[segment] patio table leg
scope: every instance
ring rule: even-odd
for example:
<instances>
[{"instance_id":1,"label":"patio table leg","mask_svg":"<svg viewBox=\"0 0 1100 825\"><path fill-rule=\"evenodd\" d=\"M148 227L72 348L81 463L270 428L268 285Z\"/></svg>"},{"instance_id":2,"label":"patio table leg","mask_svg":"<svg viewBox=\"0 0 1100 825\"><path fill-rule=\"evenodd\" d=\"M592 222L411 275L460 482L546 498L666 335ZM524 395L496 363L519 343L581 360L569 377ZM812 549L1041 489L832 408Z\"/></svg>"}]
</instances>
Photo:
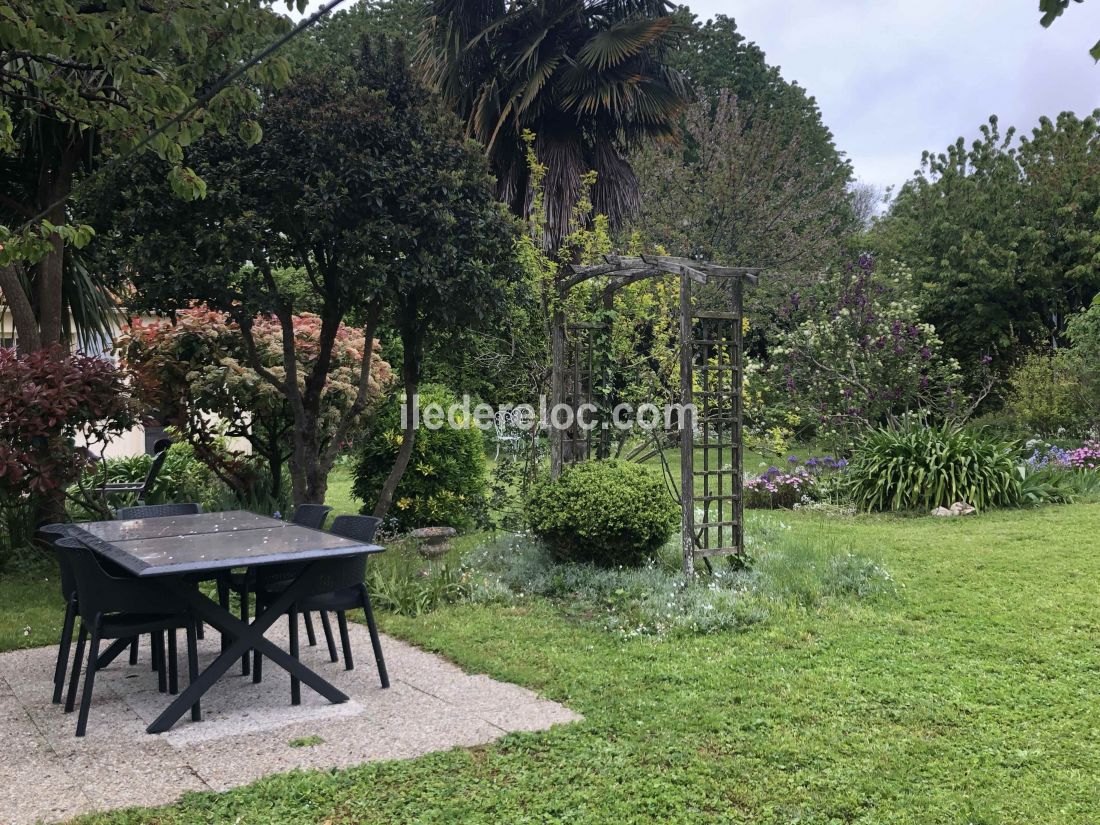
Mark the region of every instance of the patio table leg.
<instances>
[{"instance_id":1,"label":"patio table leg","mask_svg":"<svg viewBox=\"0 0 1100 825\"><path fill-rule=\"evenodd\" d=\"M136 658L133 653L136 643L136 638L115 639L103 652L99 657L99 664L98 669L104 669L110 664L123 652L130 648L131 652L131 664L136 663Z\"/></svg>"},{"instance_id":2,"label":"patio table leg","mask_svg":"<svg viewBox=\"0 0 1100 825\"><path fill-rule=\"evenodd\" d=\"M170 729L227 671L241 656L254 649L333 703L347 702L348 696L266 638L264 634L300 597L312 581L314 565L310 564L264 611L258 611L251 624L245 624L214 601L194 589L166 580L161 583L176 596L185 599L199 620L204 620L227 635L232 640L225 649L146 729L148 733L161 733Z\"/></svg>"}]
</instances>

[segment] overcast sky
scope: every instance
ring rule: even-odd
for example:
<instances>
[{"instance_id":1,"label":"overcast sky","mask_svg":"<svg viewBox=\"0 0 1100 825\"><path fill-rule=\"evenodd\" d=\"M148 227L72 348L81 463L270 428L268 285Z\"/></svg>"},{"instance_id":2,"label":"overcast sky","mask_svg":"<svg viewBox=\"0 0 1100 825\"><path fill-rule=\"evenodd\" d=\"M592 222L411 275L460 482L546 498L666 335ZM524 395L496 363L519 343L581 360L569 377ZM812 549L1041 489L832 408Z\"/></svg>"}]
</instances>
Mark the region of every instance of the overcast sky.
<instances>
[{"instance_id":1,"label":"overcast sky","mask_svg":"<svg viewBox=\"0 0 1100 825\"><path fill-rule=\"evenodd\" d=\"M990 114L997 114L1003 126L1012 125L1029 132L1041 116L1072 110L1083 116L1100 106L1100 69L1087 52L1100 37L1100 1L1074 5L1049 30L1039 26L1038 0L734 0L697 0L688 5L702 18L721 13L734 17L741 32L765 51L769 64L780 66L785 79L796 81L815 96L840 149L852 159L857 177L880 186L901 185L918 166L923 149L941 150L960 136L973 139Z\"/></svg>"},{"instance_id":2,"label":"overcast sky","mask_svg":"<svg viewBox=\"0 0 1100 825\"><path fill-rule=\"evenodd\" d=\"M734 17L741 32L765 51L769 63L780 66L784 77L796 81L815 96L840 149L852 159L857 177L881 187L900 185L914 173L924 149L942 150L961 135L972 140L991 113L999 115L1002 124L1029 131L1043 114L1053 117L1067 109L1083 115L1100 106L1100 65L1094 64L1087 51L1100 37L1100 0L1074 5L1048 30L1038 23L1037 0L695 0L688 4L701 19L721 13ZM311 0L311 11L322 4Z\"/></svg>"}]
</instances>

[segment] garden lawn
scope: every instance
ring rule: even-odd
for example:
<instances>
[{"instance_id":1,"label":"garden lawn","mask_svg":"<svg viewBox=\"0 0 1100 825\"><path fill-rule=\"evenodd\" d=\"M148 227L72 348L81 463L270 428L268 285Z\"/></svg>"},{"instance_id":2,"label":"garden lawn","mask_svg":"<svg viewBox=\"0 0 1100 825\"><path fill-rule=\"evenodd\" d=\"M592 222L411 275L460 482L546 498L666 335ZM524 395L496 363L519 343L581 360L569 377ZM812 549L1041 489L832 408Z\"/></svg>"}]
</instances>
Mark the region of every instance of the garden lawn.
<instances>
[{"instance_id":1,"label":"garden lawn","mask_svg":"<svg viewBox=\"0 0 1100 825\"><path fill-rule=\"evenodd\" d=\"M713 637L619 639L540 601L518 608L455 606L415 619L383 616L383 628L476 670L529 686L584 713L585 721L538 734L511 734L495 745L338 772L284 774L226 794L193 794L171 809L108 813L84 821L102 823L622 822L889 823L1092 823L1100 811L1100 505L1080 505L998 513L958 520L865 518L842 519L795 512L784 518L793 530L842 542L883 562L901 586L898 598L869 603L838 601L811 612L782 607L767 624ZM4 645L12 642L7 623L23 621L10 603L32 587L8 584L3 594Z\"/></svg>"}]
</instances>

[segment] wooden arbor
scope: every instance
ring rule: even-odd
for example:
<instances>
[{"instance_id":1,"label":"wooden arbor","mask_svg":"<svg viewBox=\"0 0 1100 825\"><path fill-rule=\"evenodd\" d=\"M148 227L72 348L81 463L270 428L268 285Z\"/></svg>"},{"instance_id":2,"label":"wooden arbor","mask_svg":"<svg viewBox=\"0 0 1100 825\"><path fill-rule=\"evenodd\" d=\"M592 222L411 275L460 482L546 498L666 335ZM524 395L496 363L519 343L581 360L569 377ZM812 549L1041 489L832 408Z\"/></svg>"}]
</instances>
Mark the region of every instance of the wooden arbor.
<instances>
[{"instance_id":1,"label":"wooden arbor","mask_svg":"<svg viewBox=\"0 0 1100 825\"><path fill-rule=\"evenodd\" d=\"M743 553L742 356L743 284L756 284L759 268L728 267L677 257L644 255L639 257L605 256L605 264L572 267L572 274L558 282L559 294L564 298L573 287L595 277L606 277L603 293L606 306L618 289L647 278L670 275L679 276L680 466L681 535L684 573L693 574L696 559ZM592 329L581 324L568 329L560 316L553 327L551 404L571 405L574 411L592 400ZM587 458L591 448L591 436L551 428L551 472L558 475L563 463Z\"/></svg>"}]
</instances>

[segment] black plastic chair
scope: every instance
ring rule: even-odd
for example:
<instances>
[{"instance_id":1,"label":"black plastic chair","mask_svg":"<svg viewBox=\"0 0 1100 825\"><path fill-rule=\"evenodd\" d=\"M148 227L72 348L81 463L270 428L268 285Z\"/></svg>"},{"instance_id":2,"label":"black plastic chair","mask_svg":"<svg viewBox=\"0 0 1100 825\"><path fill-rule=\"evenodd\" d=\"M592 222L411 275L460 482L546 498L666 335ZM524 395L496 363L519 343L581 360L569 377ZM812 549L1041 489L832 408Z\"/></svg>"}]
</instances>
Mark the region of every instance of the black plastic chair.
<instances>
[{"instance_id":1,"label":"black plastic chair","mask_svg":"<svg viewBox=\"0 0 1100 825\"><path fill-rule=\"evenodd\" d=\"M113 495L123 495L136 494L137 502L143 502L147 499L152 488L156 481L168 455L168 445L164 445L156 453L144 480L140 483L128 482L105 483L100 486L99 490L104 499Z\"/></svg>"},{"instance_id":2,"label":"black plastic chair","mask_svg":"<svg viewBox=\"0 0 1100 825\"><path fill-rule=\"evenodd\" d=\"M332 509L331 506L315 504L304 504L296 507L291 518L291 523L301 526L314 529L322 529L328 514Z\"/></svg>"},{"instance_id":3,"label":"black plastic chair","mask_svg":"<svg viewBox=\"0 0 1100 825\"><path fill-rule=\"evenodd\" d=\"M116 512L116 519L121 520L168 517L176 516L197 515L203 512L201 504L195 503L167 503L156 505L144 505L119 508ZM137 651L136 644L131 651L131 663L136 662ZM151 666L155 668L157 659L156 650L154 645ZM204 638L204 629L200 623L198 630L199 639ZM166 454L166 450L160 454Z\"/></svg>"},{"instance_id":4,"label":"black plastic chair","mask_svg":"<svg viewBox=\"0 0 1100 825\"><path fill-rule=\"evenodd\" d=\"M167 591L133 577L118 577L106 572L90 549L74 538L60 538L53 544L66 560L75 576L78 608L81 624L65 705L65 712L73 712L85 646L90 642L76 730L77 737L85 736L96 671L100 668L100 642L105 639L131 639L148 633L153 635L161 649L161 658L158 670L160 687L171 693L179 692L176 658L176 629L186 629L189 679L194 680L198 674L197 639L196 625L184 601L174 601ZM192 707L192 720L201 720L201 705L197 702ZM165 636L168 643L167 653L163 648Z\"/></svg>"},{"instance_id":5,"label":"black plastic chair","mask_svg":"<svg viewBox=\"0 0 1100 825\"><path fill-rule=\"evenodd\" d=\"M241 621L247 623L250 617L250 594L255 588L255 571L249 570L231 572L219 578L218 583L219 601L224 609L229 609L229 596L231 592L237 594L239 600ZM293 524L314 529L321 529L332 507L318 504L304 504L296 507L290 521ZM331 657L336 661L335 644L328 615L321 613L321 620ZM316 634L310 613L306 612L304 616L308 642L312 646L317 645ZM249 656L247 652L242 658L241 667L242 675L249 675L250 671Z\"/></svg>"},{"instance_id":6,"label":"black plastic chair","mask_svg":"<svg viewBox=\"0 0 1100 825\"><path fill-rule=\"evenodd\" d=\"M119 508L115 515L116 519L121 520L153 518L202 514L202 505L195 503L168 503L156 505L143 505Z\"/></svg>"},{"instance_id":7,"label":"black plastic chair","mask_svg":"<svg viewBox=\"0 0 1100 825\"><path fill-rule=\"evenodd\" d=\"M40 525L36 533L39 540L50 547L56 555L60 573L61 594L66 606L54 675L54 689L52 701L55 705L60 703L68 663L68 659L77 610L77 596L75 576L68 561L56 547L56 542L69 535L69 525L60 523Z\"/></svg>"},{"instance_id":8,"label":"black plastic chair","mask_svg":"<svg viewBox=\"0 0 1100 825\"><path fill-rule=\"evenodd\" d=\"M290 643L290 654L297 659L298 652L297 613L303 611L336 612L338 621L346 669L351 670L354 666L346 615L347 610L363 608L382 687L389 688L389 681L379 636L365 580L368 555L355 557L317 562L321 579L315 593L298 601L288 611ZM302 565L294 565L294 571L283 567L266 571L261 568L258 572L256 592L257 604L261 607L273 601L302 569ZM382 519L365 516L337 516L328 532L365 543L371 543ZM254 652L253 681L258 683L262 677L262 657ZM300 683L292 677L292 704L300 704Z\"/></svg>"}]
</instances>

